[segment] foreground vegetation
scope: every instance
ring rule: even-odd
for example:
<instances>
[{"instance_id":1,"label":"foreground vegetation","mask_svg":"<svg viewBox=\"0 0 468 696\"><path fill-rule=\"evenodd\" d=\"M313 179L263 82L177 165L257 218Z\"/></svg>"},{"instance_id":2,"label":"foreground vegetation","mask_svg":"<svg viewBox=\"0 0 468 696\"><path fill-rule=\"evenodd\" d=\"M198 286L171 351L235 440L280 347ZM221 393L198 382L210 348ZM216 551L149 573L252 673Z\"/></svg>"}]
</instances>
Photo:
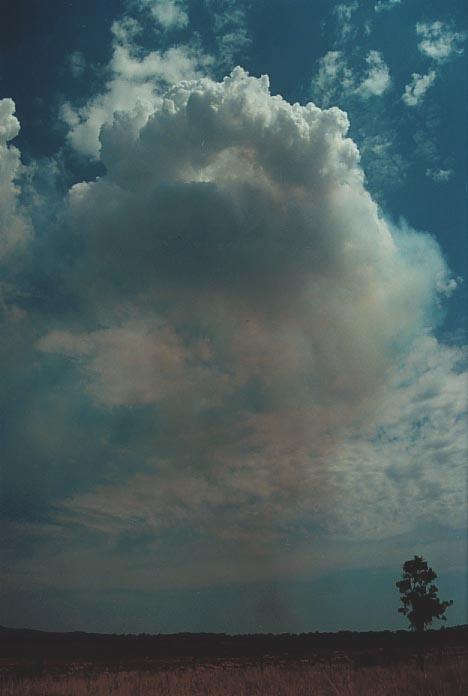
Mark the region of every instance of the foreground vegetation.
<instances>
[{"instance_id":1,"label":"foreground vegetation","mask_svg":"<svg viewBox=\"0 0 468 696\"><path fill-rule=\"evenodd\" d=\"M427 665L424 672L413 662L385 667L354 668L350 665L304 665L299 662L294 662L287 665L247 666L206 665L198 664L194 667L162 672L125 672L90 674L47 675L40 677L7 678L0 682L0 696L375 696L379 695L392 696L456 696L468 693L468 680L467 663L459 658Z\"/></svg>"}]
</instances>

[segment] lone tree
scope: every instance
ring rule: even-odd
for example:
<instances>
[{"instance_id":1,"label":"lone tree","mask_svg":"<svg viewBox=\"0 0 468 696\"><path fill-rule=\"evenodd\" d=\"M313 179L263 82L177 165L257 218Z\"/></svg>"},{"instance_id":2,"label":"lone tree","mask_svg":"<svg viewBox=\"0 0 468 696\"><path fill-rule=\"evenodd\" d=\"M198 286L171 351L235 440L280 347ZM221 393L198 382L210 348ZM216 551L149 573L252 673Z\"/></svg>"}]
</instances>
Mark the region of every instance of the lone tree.
<instances>
[{"instance_id":1,"label":"lone tree","mask_svg":"<svg viewBox=\"0 0 468 696\"><path fill-rule=\"evenodd\" d=\"M438 597L438 587L432 583L438 576L423 558L415 555L412 560L405 561L403 567L402 579L396 583L401 595L402 606L397 610L409 618L410 627L419 633L423 632L427 627L431 625L434 618L446 621L445 610L453 604L452 600L440 601Z\"/></svg>"}]
</instances>

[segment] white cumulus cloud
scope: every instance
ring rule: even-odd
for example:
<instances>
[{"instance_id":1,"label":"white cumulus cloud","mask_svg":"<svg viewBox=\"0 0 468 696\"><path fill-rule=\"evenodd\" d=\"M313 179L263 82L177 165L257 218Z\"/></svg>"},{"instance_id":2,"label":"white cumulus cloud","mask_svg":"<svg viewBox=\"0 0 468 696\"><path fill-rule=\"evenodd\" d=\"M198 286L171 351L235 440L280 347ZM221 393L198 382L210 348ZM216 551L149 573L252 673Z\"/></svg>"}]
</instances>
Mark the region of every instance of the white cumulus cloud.
<instances>
[{"instance_id":1,"label":"white cumulus cloud","mask_svg":"<svg viewBox=\"0 0 468 696\"><path fill-rule=\"evenodd\" d=\"M31 227L27 217L21 209L19 198L20 191L17 181L21 175L22 169L19 150L13 145L8 143L19 134L20 124L15 115L15 104L11 98L0 99L0 258L19 246L23 246L31 234Z\"/></svg>"},{"instance_id":2,"label":"white cumulus cloud","mask_svg":"<svg viewBox=\"0 0 468 696\"><path fill-rule=\"evenodd\" d=\"M153 110L163 91L172 83L204 74L213 60L194 47L185 44L170 47L163 51L150 51L142 55L136 40L142 28L135 19L125 18L113 24L113 53L107 69L109 77L104 91L82 106L75 106L68 102L62 104L61 117L69 127L68 142L76 151L88 156L97 157L100 149L99 137L102 126L107 123L112 123L115 112L138 112L138 118L143 121Z\"/></svg>"}]
</instances>

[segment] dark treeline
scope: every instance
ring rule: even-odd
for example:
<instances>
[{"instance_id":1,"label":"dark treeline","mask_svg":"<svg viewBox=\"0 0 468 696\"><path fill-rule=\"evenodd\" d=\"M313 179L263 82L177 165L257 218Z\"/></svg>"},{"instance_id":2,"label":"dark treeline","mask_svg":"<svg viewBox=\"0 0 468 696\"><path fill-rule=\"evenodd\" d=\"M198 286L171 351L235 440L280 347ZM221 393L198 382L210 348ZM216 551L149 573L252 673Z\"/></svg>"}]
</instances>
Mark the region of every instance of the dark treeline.
<instances>
[{"instance_id":1,"label":"dark treeline","mask_svg":"<svg viewBox=\"0 0 468 696\"><path fill-rule=\"evenodd\" d=\"M80 632L56 633L0 627L0 657L21 660L30 659L122 661L135 659L196 658L252 658L273 657L319 659L338 652L352 659L366 654L370 663L397 660L420 649L420 636L410 631L355 632L345 631L333 633L281 634L258 634L236 635L201 633L189 633L150 635L146 634L128 635L84 633ZM424 649L439 651L450 650L457 646L468 646L468 625L438 630L430 630L424 633Z\"/></svg>"}]
</instances>

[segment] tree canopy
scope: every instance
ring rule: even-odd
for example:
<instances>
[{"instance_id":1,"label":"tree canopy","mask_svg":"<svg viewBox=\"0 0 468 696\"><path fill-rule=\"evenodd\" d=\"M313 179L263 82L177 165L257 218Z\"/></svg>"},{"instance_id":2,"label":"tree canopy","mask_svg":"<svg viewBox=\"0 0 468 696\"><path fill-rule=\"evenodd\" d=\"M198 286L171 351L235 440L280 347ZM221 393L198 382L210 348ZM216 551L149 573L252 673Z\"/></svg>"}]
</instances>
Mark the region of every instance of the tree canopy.
<instances>
[{"instance_id":1,"label":"tree canopy","mask_svg":"<svg viewBox=\"0 0 468 696\"><path fill-rule=\"evenodd\" d=\"M441 601L438 596L438 587L432 582L438 577L434 571L422 557L415 555L413 559L405 562L403 566L402 579L395 583L400 592L402 604L398 611L407 617L410 623L410 627L416 631L421 632L431 625L434 618L446 621L445 610L453 604L453 600Z\"/></svg>"}]
</instances>

